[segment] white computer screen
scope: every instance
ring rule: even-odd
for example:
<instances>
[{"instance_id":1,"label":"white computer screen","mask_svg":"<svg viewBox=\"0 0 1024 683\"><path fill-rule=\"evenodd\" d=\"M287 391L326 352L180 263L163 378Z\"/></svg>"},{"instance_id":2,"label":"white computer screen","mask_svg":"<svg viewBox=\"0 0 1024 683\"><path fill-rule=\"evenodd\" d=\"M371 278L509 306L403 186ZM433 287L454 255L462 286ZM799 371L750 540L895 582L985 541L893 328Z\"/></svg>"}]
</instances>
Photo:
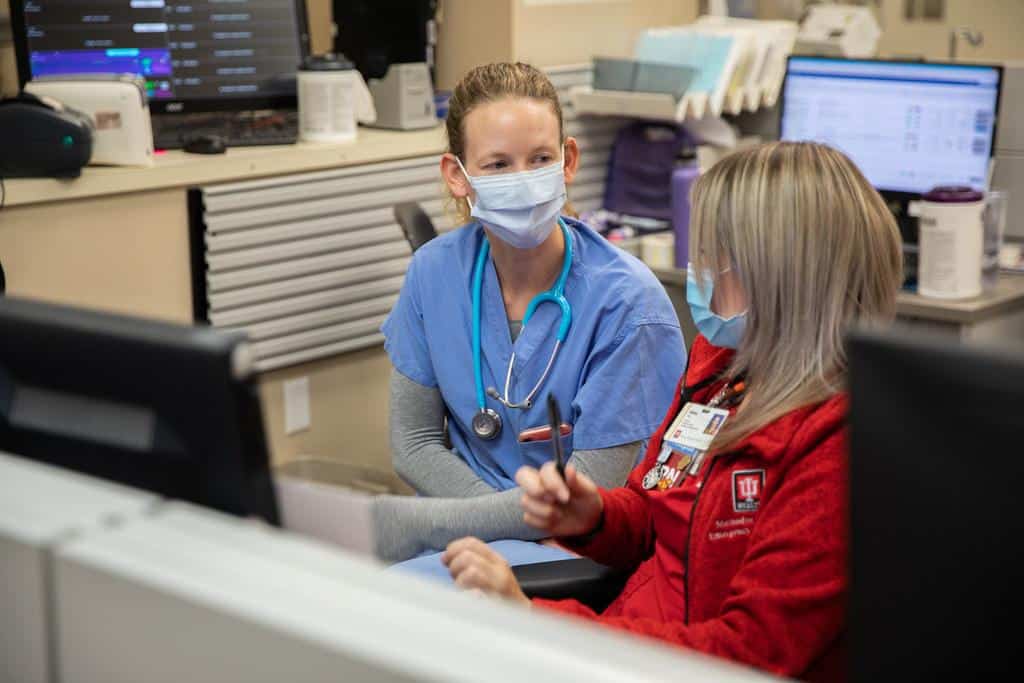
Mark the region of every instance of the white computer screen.
<instances>
[{"instance_id":1,"label":"white computer screen","mask_svg":"<svg viewBox=\"0 0 1024 683\"><path fill-rule=\"evenodd\" d=\"M1001 71L996 67L982 66L849 60L791 56L784 89L781 134L782 140L813 140L834 146L848 155L877 189L921 194L938 185L966 185L985 190L992 147Z\"/></svg>"}]
</instances>

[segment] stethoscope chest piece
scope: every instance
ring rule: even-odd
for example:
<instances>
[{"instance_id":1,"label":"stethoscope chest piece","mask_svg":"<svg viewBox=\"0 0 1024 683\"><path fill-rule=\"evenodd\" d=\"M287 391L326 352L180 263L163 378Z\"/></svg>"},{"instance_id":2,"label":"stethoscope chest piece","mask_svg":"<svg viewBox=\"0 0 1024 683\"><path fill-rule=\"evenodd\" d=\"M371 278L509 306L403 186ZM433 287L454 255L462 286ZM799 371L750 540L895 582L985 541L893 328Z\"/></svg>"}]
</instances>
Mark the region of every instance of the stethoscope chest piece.
<instances>
[{"instance_id":1,"label":"stethoscope chest piece","mask_svg":"<svg viewBox=\"0 0 1024 683\"><path fill-rule=\"evenodd\" d=\"M484 408L476 413L472 419L472 428L475 435L482 440L492 440L497 437L501 430L502 422L500 417L497 412L489 408Z\"/></svg>"}]
</instances>

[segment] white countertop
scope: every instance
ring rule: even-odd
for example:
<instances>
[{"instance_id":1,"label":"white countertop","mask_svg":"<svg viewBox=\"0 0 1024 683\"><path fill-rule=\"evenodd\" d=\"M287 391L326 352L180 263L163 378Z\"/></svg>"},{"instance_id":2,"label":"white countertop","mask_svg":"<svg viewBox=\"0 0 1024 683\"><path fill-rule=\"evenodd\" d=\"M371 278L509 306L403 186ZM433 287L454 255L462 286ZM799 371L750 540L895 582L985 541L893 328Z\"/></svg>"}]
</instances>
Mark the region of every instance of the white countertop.
<instances>
[{"instance_id":1,"label":"white countertop","mask_svg":"<svg viewBox=\"0 0 1024 683\"><path fill-rule=\"evenodd\" d=\"M223 182L233 182L265 176L304 172L432 154L441 154L445 148L444 128L440 125L434 128L416 131L392 131L360 127L356 141L344 144L324 144L302 143L278 146L235 147L220 155L197 155L175 150L158 154L155 166L148 168L86 166L79 178L71 180L43 179L9 179L5 181L7 208L24 205Z\"/></svg>"}]
</instances>

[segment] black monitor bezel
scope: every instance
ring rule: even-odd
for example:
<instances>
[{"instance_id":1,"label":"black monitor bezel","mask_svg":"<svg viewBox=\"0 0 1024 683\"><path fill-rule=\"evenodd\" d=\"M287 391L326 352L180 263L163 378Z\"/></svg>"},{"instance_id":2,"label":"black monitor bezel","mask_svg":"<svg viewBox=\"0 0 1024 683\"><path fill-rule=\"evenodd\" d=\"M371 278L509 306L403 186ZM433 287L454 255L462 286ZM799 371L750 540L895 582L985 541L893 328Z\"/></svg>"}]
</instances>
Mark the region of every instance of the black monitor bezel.
<instances>
[{"instance_id":1,"label":"black monitor bezel","mask_svg":"<svg viewBox=\"0 0 1024 683\"><path fill-rule=\"evenodd\" d=\"M150 112L154 114L179 114L279 109L297 109L297 93L290 95L269 95L256 97L236 98L228 97L160 100L152 99L148 101ZM10 17L18 76L19 90L32 78L24 16L24 0L10 0ZM306 4L304 0L293 0L298 31L300 56L296 64L296 72L302 60L310 54L310 39Z\"/></svg>"},{"instance_id":2,"label":"black monitor bezel","mask_svg":"<svg viewBox=\"0 0 1024 683\"><path fill-rule=\"evenodd\" d=\"M847 681L999 679L1011 664L1016 628L1003 628L991 605L1007 606L1000 616L1011 620L1021 599L1016 574L1014 538L1020 538L1020 516L1012 488L1019 471L1021 425L1017 411L1023 403L1024 355L1012 345L973 348L956 337L928 336L917 329L858 329L847 335L848 449L848 504ZM935 657L921 654L935 645L937 633L943 640ZM932 504L951 514L933 514ZM991 623L991 633L977 629ZM1005 480L1005 488L992 490Z\"/></svg>"},{"instance_id":3,"label":"black monitor bezel","mask_svg":"<svg viewBox=\"0 0 1024 683\"><path fill-rule=\"evenodd\" d=\"M783 83L780 91L778 103L779 110L777 139L781 140L785 109L785 99L786 87L790 74L790 65L793 59L811 59L836 62L859 63L863 62L915 66L951 66L993 68L998 72L997 92L989 154L990 161L994 156L1003 86L1004 68L1002 64L924 60L904 59L856 58L810 55L788 55ZM876 186L876 190L888 201L902 204L922 198L923 193L887 189Z\"/></svg>"},{"instance_id":4,"label":"black monitor bezel","mask_svg":"<svg viewBox=\"0 0 1024 683\"><path fill-rule=\"evenodd\" d=\"M0 299L0 450L22 457L73 470L242 517L258 517L277 527L281 523L273 479L269 441L265 428L252 348L244 333L201 326L191 326L8 296ZM64 428L75 421L19 422L10 419L18 390L32 388L121 412L125 406L140 408L152 414L150 441L140 448L97 433L103 420L82 419L85 431Z\"/></svg>"}]
</instances>

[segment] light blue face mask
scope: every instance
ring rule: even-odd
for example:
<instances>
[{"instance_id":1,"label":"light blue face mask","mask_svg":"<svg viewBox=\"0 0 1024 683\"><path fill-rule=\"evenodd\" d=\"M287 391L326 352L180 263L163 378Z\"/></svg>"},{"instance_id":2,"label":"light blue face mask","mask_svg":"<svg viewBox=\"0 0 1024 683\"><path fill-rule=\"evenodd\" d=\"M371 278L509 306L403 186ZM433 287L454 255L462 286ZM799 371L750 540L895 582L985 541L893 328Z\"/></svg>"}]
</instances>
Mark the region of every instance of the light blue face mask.
<instances>
[{"instance_id":1,"label":"light blue face mask","mask_svg":"<svg viewBox=\"0 0 1024 683\"><path fill-rule=\"evenodd\" d=\"M704 282L703 293L697 284L692 264L688 264L687 275L687 299L693 320L699 332L705 336L712 345L725 348L737 349L745 332L747 320L747 312L745 311L729 318L724 318L714 313L710 307L713 291L714 279L708 271L704 273Z\"/></svg>"},{"instance_id":2,"label":"light blue face mask","mask_svg":"<svg viewBox=\"0 0 1024 683\"><path fill-rule=\"evenodd\" d=\"M476 202L470 201L471 215L489 228L501 240L518 249L532 249L543 243L551 233L567 197L564 174L564 156L558 163L528 171L471 177L457 156L456 160L476 194Z\"/></svg>"}]
</instances>

